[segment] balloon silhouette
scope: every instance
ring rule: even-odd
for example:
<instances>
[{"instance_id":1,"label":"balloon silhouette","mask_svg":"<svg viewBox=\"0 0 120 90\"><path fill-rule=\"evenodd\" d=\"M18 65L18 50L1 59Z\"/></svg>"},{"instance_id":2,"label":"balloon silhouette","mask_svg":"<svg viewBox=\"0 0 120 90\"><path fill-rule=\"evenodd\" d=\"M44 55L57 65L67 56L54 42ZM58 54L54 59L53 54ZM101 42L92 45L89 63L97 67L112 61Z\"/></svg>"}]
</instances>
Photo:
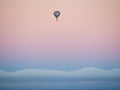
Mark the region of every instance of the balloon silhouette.
<instances>
[{"instance_id":1,"label":"balloon silhouette","mask_svg":"<svg viewBox=\"0 0 120 90\"><path fill-rule=\"evenodd\" d=\"M60 11L54 11L54 13L53 13L56 18L56 21L58 21L58 17L60 16Z\"/></svg>"}]
</instances>

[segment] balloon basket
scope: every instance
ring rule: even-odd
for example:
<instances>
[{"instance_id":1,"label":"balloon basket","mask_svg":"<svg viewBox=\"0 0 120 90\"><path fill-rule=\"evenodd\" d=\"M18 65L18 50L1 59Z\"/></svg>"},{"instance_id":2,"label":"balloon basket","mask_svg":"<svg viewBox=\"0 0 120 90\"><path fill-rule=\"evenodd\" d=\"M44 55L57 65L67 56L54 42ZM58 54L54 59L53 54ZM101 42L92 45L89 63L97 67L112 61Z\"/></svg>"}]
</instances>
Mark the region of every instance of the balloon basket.
<instances>
[{"instance_id":1,"label":"balloon basket","mask_svg":"<svg viewBox=\"0 0 120 90\"><path fill-rule=\"evenodd\" d=\"M56 21L58 21L58 18L56 18Z\"/></svg>"}]
</instances>

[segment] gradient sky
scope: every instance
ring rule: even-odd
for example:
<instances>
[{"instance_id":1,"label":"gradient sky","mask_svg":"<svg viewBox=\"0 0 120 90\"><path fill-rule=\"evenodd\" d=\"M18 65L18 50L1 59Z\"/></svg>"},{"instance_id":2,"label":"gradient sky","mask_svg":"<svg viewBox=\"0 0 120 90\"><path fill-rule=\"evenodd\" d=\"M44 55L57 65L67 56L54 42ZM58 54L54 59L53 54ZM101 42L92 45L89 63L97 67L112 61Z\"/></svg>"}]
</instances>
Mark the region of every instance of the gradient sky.
<instances>
[{"instance_id":1,"label":"gradient sky","mask_svg":"<svg viewBox=\"0 0 120 90\"><path fill-rule=\"evenodd\" d=\"M31 67L48 68L48 69L52 68L56 69L61 68L65 69L70 68L91 67L112 68L116 68L120 67L120 0L0 0L0 68L5 69L16 66L16 68L22 67L26 67L33 68ZM53 12L58 9L61 13L61 15L57 23L54 16L53 17Z\"/></svg>"}]
</instances>

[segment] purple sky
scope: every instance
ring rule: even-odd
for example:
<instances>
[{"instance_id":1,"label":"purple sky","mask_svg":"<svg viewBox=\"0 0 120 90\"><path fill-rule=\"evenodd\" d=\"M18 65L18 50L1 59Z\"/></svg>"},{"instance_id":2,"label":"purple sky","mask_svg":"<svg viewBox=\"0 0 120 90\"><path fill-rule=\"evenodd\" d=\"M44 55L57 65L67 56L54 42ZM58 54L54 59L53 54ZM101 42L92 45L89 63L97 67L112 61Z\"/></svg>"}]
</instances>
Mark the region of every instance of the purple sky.
<instances>
[{"instance_id":1,"label":"purple sky","mask_svg":"<svg viewBox=\"0 0 120 90\"><path fill-rule=\"evenodd\" d=\"M86 67L91 66L98 67L96 66L111 67L119 67L120 61L120 4L120 0L88 0L90 1L82 0L60 0L58 1L54 0L48 1L50 0L16 0L0 0L0 63L1 67L6 67L10 65L29 66L39 65L43 67L49 67L54 66L54 68L71 66L75 67L84 66ZM61 11L61 15L58 22L56 22L55 18L52 13L56 10Z\"/></svg>"}]
</instances>

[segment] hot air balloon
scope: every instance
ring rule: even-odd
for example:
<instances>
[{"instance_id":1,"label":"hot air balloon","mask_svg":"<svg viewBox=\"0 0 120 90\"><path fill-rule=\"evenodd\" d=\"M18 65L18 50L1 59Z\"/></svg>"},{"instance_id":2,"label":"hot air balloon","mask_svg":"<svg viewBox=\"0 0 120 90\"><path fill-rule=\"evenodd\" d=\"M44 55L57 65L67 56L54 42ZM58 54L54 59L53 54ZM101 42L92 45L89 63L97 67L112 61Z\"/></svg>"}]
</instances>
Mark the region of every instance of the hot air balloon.
<instances>
[{"instance_id":1,"label":"hot air balloon","mask_svg":"<svg viewBox=\"0 0 120 90\"><path fill-rule=\"evenodd\" d=\"M60 16L60 11L54 11L53 15L56 17L56 21L58 21L58 17Z\"/></svg>"}]
</instances>

